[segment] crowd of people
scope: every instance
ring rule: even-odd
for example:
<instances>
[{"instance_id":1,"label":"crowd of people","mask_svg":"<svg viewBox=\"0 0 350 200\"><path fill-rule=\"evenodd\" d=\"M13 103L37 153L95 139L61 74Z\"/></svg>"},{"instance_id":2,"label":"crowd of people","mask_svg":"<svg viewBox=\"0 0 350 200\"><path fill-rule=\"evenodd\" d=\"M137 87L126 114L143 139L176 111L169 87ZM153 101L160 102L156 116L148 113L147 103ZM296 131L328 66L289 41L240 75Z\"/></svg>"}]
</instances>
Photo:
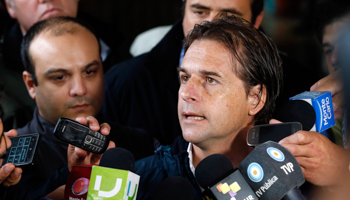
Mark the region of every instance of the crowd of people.
<instances>
[{"instance_id":1,"label":"crowd of people","mask_svg":"<svg viewBox=\"0 0 350 200\"><path fill-rule=\"evenodd\" d=\"M137 199L149 199L161 181L171 176L182 176L192 183L195 199L203 199L202 189L196 181L195 169L202 160L213 154L224 154L236 168L253 149L246 142L248 130L256 124L281 123L274 117L276 112L282 112L290 97L305 91L330 91L332 95L334 115L339 122L338 129L330 129L325 133L310 131L300 131L278 142L294 155L301 167L306 181L300 189L308 199L343 198L349 196L350 180L350 145L346 107L347 95L344 91L343 77L347 76L348 58L345 53L350 23L350 2L339 0L320 0L316 6L315 29L325 54L329 73L325 78L315 77L315 73L279 50L271 38L266 35L261 25L264 15L264 0L183 0L183 17L177 21L160 41L146 53L125 61L118 60L114 42L99 32L101 24L86 16L77 15L79 0L42 1L30 0L4 0L9 16L17 20L2 36L0 47L0 79L1 87L0 154L2 159L11 144L11 137L37 133L41 136L33 164L19 167L9 162L0 168L0 199L38 199L42 197L62 199L68 175L74 165L99 164L101 156L67 144L54 136L53 131L59 118L67 117L89 126L91 130L99 131L111 139L109 147L122 147L131 152L137 161L135 165L136 173L141 176ZM333 135L340 127L342 145L336 145Z\"/></svg>"}]
</instances>

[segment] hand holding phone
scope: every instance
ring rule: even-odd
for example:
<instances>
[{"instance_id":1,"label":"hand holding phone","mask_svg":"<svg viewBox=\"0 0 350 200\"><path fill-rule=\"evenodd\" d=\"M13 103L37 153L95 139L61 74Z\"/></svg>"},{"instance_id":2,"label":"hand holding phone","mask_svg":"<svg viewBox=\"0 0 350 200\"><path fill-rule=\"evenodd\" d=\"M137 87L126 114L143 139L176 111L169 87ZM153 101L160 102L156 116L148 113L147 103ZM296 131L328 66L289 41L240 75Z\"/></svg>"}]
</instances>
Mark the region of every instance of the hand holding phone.
<instances>
[{"instance_id":1,"label":"hand holding phone","mask_svg":"<svg viewBox=\"0 0 350 200\"><path fill-rule=\"evenodd\" d=\"M97 154L101 154L107 149L109 142L109 138L101 133L96 131L92 131L87 125L83 125L76 121L68 118L63 117L58 120L54 130L54 135L58 138L68 143L85 150Z\"/></svg>"},{"instance_id":2,"label":"hand holding phone","mask_svg":"<svg viewBox=\"0 0 350 200\"><path fill-rule=\"evenodd\" d=\"M286 123L270 124L253 126L248 132L247 137L247 144L250 146L257 146L267 141L271 141L278 142L284 138L291 135L296 132L303 129L301 123L297 122L288 122Z\"/></svg>"}]
</instances>

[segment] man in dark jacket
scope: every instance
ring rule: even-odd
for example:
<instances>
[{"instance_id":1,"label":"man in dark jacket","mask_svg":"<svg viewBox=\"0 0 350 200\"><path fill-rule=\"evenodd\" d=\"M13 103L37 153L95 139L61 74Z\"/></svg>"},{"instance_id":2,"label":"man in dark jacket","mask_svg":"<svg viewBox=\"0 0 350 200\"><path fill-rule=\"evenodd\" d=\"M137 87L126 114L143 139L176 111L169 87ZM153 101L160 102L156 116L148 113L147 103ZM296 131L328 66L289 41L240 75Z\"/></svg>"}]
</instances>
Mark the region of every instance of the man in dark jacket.
<instances>
[{"instance_id":1,"label":"man in dark jacket","mask_svg":"<svg viewBox=\"0 0 350 200\"><path fill-rule=\"evenodd\" d=\"M252 23L255 28L259 28L263 17L263 0L258 0L248 1L244 0L236 1L229 0L223 1L216 1L212 0L206 1L188 0L184 2L184 16L182 20L177 21L166 35L150 52L119 64L111 68L105 77L105 100L103 108L103 114L106 121L119 123L122 126L135 129L142 130L151 136L157 141L164 145L172 143L177 136L181 135L181 130L177 115L177 107L178 91L180 84L178 75L176 70L180 65L183 55L182 41L195 24L207 20L212 20L218 12L224 10L231 14L241 17ZM316 81L308 70L281 53L280 55L283 61L284 83L285 88L277 101L277 106L281 106L284 102L288 101L290 97L301 92L308 90L312 83ZM300 80L304 81L296 81L296 76ZM267 123L267 119L263 120ZM124 134L120 131L120 135Z\"/></svg>"},{"instance_id":2,"label":"man in dark jacket","mask_svg":"<svg viewBox=\"0 0 350 200\"><path fill-rule=\"evenodd\" d=\"M148 199L163 179L170 176L181 176L186 178L193 184L196 199L202 199L201 191L194 176L194 171L200 161L212 154L223 154L230 160L235 168L253 149L246 144L246 138L249 128L253 126L256 121L269 118L273 111L275 101L281 89L282 75L281 61L276 47L273 41L244 20L223 13L211 22L204 22L195 28L186 38L184 46L184 56L182 65L179 69L180 85L178 103L178 117L180 122L183 138L179 137L171 148L162 146L157 150L156 155L140 160L136 164L136 173L140 175L140 181L137 199ZM77 163L75 159L84 160L77 150L69 157L70 163ZM80 164L91 164L84 162Z\"/></svg>"},{"instance_id":3,"label":"man in dark jacket","mask_svg":"<svg viewBox=\"0 0 350 200\"><path fill-rule=\"evenodd\" d=\"M102 106L103 98L103 71L101 58L99 52L99 41L94 33L83 23L77 21L72 18L51 18L51 20L41 22L33 26L24 38L22 52L25 67L26 71L23 72L23 78L29 94L36 101L37 107L34 112L33 119L25 126L17 130L19 135L23 135L33 133L39 133L41 137L33 165L23 167L23 175L21 181L15 186L11 187L8 194L8 198L15 199L32 199L31 194L35 194L35 190L39 183L48 179L54 171L67 163L67 150L68 144L57 139L53 134L54 126L60 117L66 117L74 119L78 117L95 116L99 113Z\"/></svg>"},{"instance_id":4,"label":"man in dark jacket","mask_svg":"<svg viewBox=\"0 0 350 200\"><path fill-rule=\"evenodd\" d=\"M23 127L26 123L32 119L33 111L36 105L34 101L29 96L22 78L22 74L25 69L21 59L20 51L23 38L31 26L40 21L54 17L61 16L67 16L76 18L88 22L95 30L99 36L99 41L101 45L101 54L104 70L105 71L119 60L119 56L114 54L117 46L119 45L120 35L117 30L98 20L84 13L78 11L78 0L45 1L41 2L34 0L29 0L25 1L19 0L5 0L7 10L12 19L8 22L5 30L0 40L0 47L3 53L4 63L0 68L0 79L3 83L5 87L5 94L2 104L6 112L4 119L4 124L5 130Z\"/></svg>"}]
</instances>

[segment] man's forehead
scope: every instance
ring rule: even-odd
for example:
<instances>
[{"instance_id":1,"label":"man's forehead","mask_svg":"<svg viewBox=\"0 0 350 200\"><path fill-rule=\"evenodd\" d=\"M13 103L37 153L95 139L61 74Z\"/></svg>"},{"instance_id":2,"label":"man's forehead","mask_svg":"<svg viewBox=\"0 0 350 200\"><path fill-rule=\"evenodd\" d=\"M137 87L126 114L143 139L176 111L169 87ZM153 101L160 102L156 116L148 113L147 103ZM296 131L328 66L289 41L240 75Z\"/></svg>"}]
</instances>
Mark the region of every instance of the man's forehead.
<instances>
[{"instance_id":1,"label":"man's forehead","mask_svg":"<svg viewBox=\"0 0 350 200\"><path fill-rule=\"evenodd\" d=\"M211 9L227 10L228 9L235 9L242 12L245 11L245 12L250 11L251 11L251 4L252 0L220 0L222 1L214 0L187 0L190 6L193 5L201 5Z\"/></svg>"},{"instance_id":2,"label":"man's forehead","mask_svg":"<svg viewBox=\"0 0 350 200\"><path fill-rule=\"evenodd\" d=\"M350 21L350 14L347 15L329 24L324 27L323 42L323 43L333 41L335 41L339 35L339 34L343 28L347 27L346 26Z\"/></svg>"},{"instance_id":3,"label":"man's forehead","mask_svg":"<svg viewBox=\"0 0 350 200\"><path fill-rule=\"evenodd\" d=\"M204 71L208 70L211 71L215 71L222 70L222 67L228 67L228 69L233 69L233 64L235 66L236 60L232 54L226 46L220 42L215 40L209 39L202 39L198 40L195 40L191 45L187 51L184 57L183 63L180 68L185 71L196 68L196 71Z\"/></svg>"}]
</instances>

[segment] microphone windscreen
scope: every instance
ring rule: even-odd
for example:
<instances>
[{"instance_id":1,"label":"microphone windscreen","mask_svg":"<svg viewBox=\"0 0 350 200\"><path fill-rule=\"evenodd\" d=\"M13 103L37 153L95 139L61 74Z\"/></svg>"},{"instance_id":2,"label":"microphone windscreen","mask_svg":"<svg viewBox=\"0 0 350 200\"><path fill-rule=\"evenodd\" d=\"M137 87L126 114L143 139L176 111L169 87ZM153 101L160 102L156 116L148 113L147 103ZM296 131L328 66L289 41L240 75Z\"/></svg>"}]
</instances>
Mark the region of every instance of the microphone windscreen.
<instances>
[{"instance_id":1,"label":"microphone windscreen","mask_svg":"<svg viewBox=\"0 0 350 200\"><path fill-rule=\"evenodd\" d=\"M233 168L232 164L229 159L224 156L225 155L218 154L214 154L207 157L200 162L196 168L195 172L195 176L199 184L202 188L207 188L212 186L233 172Z\"/></svg>"},{"instance_id":2,"label":"microphone windscreen","mask_svg":"<svg viewBox=\"0 0 350 200\"><path fill-rule=\"evenodd\" d=\"M267 200L280 199L286 195L290 190L300 186L305 182L304 177L300 165L291 153L286 149L280 145L272 141L268 141L258 146L243 160L239 166L239 170L257 196L262 200Z\"/></svg>"},{"instance_id":3,"label":"microphone windscreen","mask_svg":"<svg viewBox=\"0 0 350 200\"><path fill-rule=\"evenodd\" d=\"M134 157L131 152L125 149L121 148L112 148L110 149L109 149L102 155L99 166L103 167L107 167L116 169L125 170L133 172L135 172L135 161Z\"/></svg>"},{"instance_id":4,"label":"microphone windscreen","mask_svg":"<svg viewBox=\"0 0 350 200\"><path fill-rule=\"evenodd\" d=\"M277 109L273 116L273 118L283 122L299 122L302 124L303 130L309 131L315 125L316 119L316 114L314 109L312 105L311 106L308 102L301 100L293 100L291 101L286 102L278 109Z\"/></svg>"},{"instance_id":5,"label":"microphone windscreen","mask_svg":"<svg viewBox=\"0 0 350 200\"><path fill-rule=\"evenodd\" d=\"M194 188L188 180L182 177L178 176L172 176L167 178L162 181L154 192L150 200L181 200L179 199L193 200L195 199L194 194Z\"/></svg>"}]
</instances>

